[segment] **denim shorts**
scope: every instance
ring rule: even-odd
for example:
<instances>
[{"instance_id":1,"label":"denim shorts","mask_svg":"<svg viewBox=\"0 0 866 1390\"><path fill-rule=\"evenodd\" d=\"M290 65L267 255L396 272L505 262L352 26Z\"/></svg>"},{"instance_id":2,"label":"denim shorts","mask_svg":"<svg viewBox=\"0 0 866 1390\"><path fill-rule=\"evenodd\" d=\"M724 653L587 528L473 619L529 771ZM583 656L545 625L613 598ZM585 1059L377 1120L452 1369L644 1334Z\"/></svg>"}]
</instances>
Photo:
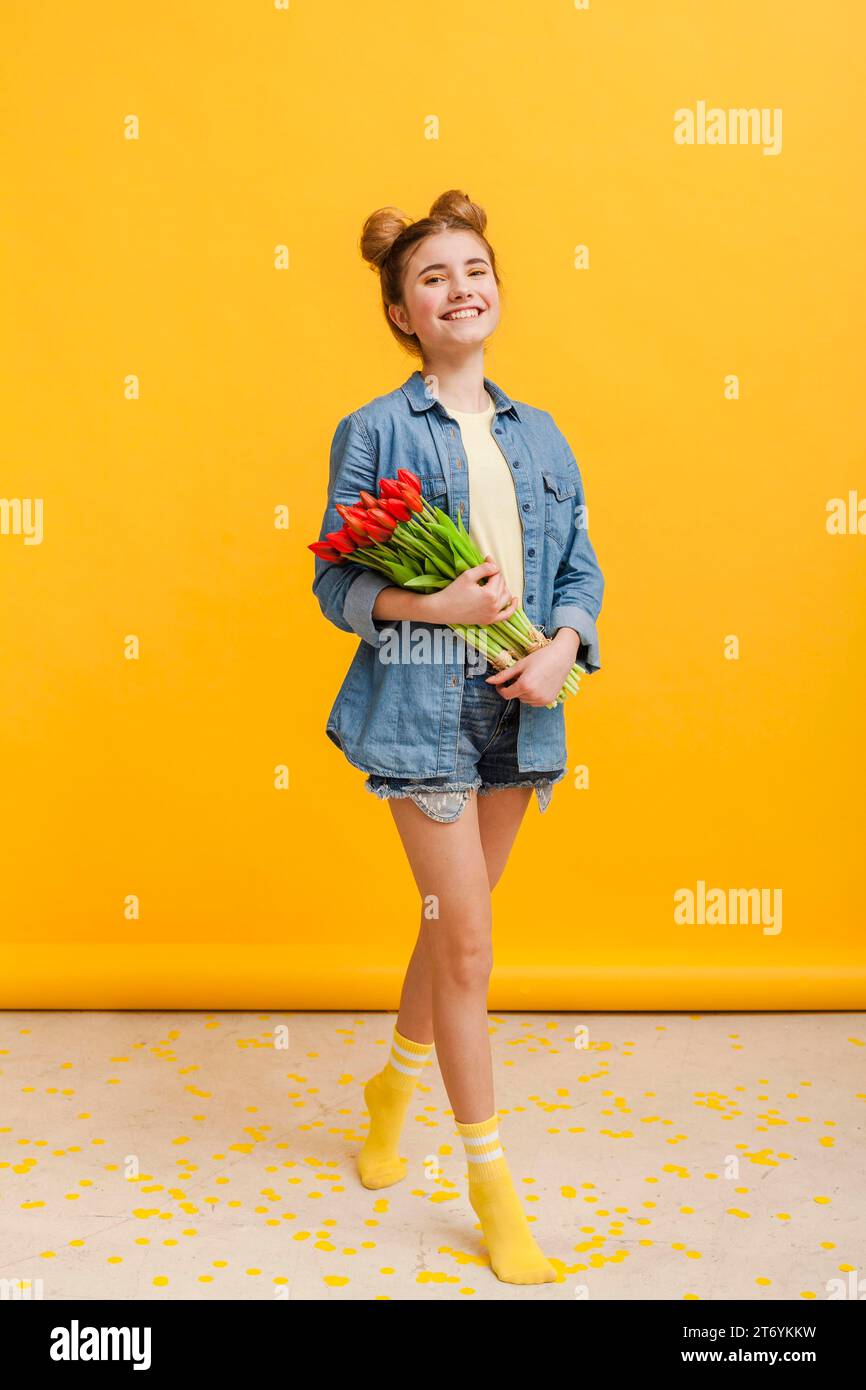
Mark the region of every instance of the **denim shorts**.
<instances>
[{"instance_id":1,"label":"denim shorts","mask_svg":"<svg viewBox=\"0 0 866 1390\"><path fill-rule=\"evenodd\" d=\"M485 662L466 663L459 728L457 766L448 776L419 779L388 777L368 773L364 789L384 799L409 796L431 819L442 822L454 822L462 813L473 790L480 796L505 787L534 786L541 813L546 810L551 798L553 785L564 777L567 769L520 773L517 761L517 736L519 724L519 699L504 699L496 687L486 683L485 677L494 673L495 668Z\"/></svg>"}]
</instances>

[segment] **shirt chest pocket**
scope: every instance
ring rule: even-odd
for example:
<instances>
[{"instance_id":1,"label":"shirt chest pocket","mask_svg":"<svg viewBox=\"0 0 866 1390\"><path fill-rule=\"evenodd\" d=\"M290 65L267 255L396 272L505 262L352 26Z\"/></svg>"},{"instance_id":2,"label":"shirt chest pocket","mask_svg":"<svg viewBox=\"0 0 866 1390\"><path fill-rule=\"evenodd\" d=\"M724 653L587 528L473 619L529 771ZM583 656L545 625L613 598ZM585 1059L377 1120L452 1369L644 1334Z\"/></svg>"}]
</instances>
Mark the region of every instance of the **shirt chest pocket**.
<instances>
[{"instance_id":1,"label":"shirt chest pocket","mask_svg":"<svg viewBox=\"0 0 866 1390\"><path fill-rule=\"evenodd\" d=\"M435 474L417 474L420 480L422 495L432 506L447 510L447 491L445 479L441 473Z\"/></svg>"},{"instance_id":2,"label":"shirt chest pocket","mask_svg":"<svg viewBox=\"0 0 866 1390\"><path fill-rule=\"evenodd\" d=\"M562 549L566 546L570 533L575 511L577 486L574 478L547 470L542 470L544 502L544 533Z\"/></svg>"}]
</instances>

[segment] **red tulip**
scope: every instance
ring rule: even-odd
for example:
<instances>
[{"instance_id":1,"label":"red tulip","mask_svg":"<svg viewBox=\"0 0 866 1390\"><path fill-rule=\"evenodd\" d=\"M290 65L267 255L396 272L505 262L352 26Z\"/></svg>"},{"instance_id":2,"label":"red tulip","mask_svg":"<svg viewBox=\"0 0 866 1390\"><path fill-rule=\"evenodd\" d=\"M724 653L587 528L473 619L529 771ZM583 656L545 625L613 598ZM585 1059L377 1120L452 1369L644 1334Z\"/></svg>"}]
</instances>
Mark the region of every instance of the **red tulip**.
<instances>
[{"instance_id":1,"label":"red tulip","mask_svg":"<svg viewBox=\"0 0 866 1390\"><path fill-rule=\"evenodd\" d=\"M342 557L340 553L333 547L324 542L310 543L308 547L316 556L324 561L342 563Z\"/></svg>"},{"instance_id":2,"label":"red tulip","mask_svg":"<svg viewBox=\"0 0 866 1390\"><path fill-rule=\"evenodd\" d=\"M380 505L381 509L387 511L389 515L395 518L399 521L406 521L410 520L412 514L407 504L399 497L386 497L381 500Z\"/></svg>"},{"instance_id":3,"label":"red tulip","mask_svg":"<svg viewBox=\"0 0 866 1390\"><path fill-rule=\"evenodd\" d=\"M417 492L409 485L403 485L401 491L402 499L410 511L417 513L423 512L424 508L421 499L421 494Z\"/></svg>"},{"instance_id":4,"label":"red tulip","mask_svg":"<svg viewBox=\"0 0 866 1390\"><path fill-rule=\"evenodd\" d=\"M354 540L342 530L325 533L327 538L336 549L342 553L349 554L356 548Z\"/></svg>"},{"instance_id":5,"label":"red tulip","mask_svg":"<svg viewBox=\"0 0 866 1390\"><path fill-rule=\"evenodd\" d=\"M384 542L390 539L391 531L371 521L366 524L367 533L374 542Z\"/></svg>"},{"instance_id":6,"label":"red tulip","mask_svg":"<svg viewBox=\"0 0 866 1390\"><path fill-rule=\"evenodd\" d=\"M390 533L396 527L397 523L396 519L391 516L378 505L374 508L369 509L369 516L375 523L383 527Z\"/></svg>"},{"instance_id":7,"label":"red tulip","mask_svg":"<svg viewBox=\"0 0 866 1390\"><path fill-rule=\"evenodd\" d=\"M411 471L405 468L399 468L397 475L400 482L410 487L417 493L421 494L421 485L420 478Z\"/></svg>"},{"instance_id":8,"label":"red tulip","mask_svg":"<svg viewBox=\"0 0 866 1390\"><path fill-rule=\"evenodd\" d=\"M376 507L378 504L378 498L374 497L368 492L361 490L359 494L360 500L364 507L368 509Z\"/></svg>"},{"instance_id":9,"label":"red tulip","mask_svg":"<svg viewBox=\"0 0 866 1390\"><path fill-rule=\"evenodd\" d=\"M369 526L371 515L369 511L361 507L357 507L345 508L342 513L346 522L346 527L351 528L351 534L356 539L362 536L369 536Z\"/></svg>"},{"instance_id":10,"label":"red tulip","mask_svg":"<svg viewBox=\"0 0 866 1390\"><path fill-rule=\"evenodd\" d=\"M348 507L342 504L336 504L335 508L344 521L344 529L348 529L354 537L365 534L363 526L354 513L354 509Z\"/></svg>"},{"instance_id":11,"label":"red tulip","mask_svg":"<svg viewBox=\"0 0 866 1390\"><path fill-rule=\"evenodd\" d=\"M386 478L382 478L379 484L380 498L391 497L401 497L401 484L394 479Z\"/></svg>"}]
</instances>

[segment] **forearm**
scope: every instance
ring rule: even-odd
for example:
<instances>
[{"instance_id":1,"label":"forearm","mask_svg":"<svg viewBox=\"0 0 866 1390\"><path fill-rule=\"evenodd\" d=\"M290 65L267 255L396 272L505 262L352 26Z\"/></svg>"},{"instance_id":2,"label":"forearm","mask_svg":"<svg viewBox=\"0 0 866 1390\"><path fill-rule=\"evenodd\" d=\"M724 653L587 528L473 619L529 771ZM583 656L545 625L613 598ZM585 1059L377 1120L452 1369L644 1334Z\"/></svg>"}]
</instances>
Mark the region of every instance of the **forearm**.
<instances>
[{"instance_id":1,"label":"forearm","mask_svg":"<svg viewBox=\"0 0 866 1390\"><path fill-rule=\"evenodd\" d=\"M373 619L388 621L407 620L429 622L436 621L431 611L433 594L416 593L400 586L388 585L377 594L372 609Z\"/></svg>"},{"instance_id":2,"label":"forearm","mask_svg":"<svg viewBox=\"0 0 866 1390\"><path fill-rule=\"evenodd\" d=\"M572 665L575 662L582 640L578 631L571 627L561 626L555 632L551 640L553 645L569 651L571 657Z\"/></svg>"}]
</instances>

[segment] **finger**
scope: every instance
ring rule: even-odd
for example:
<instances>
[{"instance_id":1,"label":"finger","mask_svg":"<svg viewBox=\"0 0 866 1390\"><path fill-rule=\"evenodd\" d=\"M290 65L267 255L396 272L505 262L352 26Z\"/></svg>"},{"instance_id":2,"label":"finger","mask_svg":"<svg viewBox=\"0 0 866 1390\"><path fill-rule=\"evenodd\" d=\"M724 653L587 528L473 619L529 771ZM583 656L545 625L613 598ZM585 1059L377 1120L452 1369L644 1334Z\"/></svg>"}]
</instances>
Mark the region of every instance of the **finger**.
<instances>
[{"instance_id":1,"label":"finger","mask_svg":"<svg viewBox=\"0 0 866 1390\"><path fill-rule=\"evenodd\" d=\"M492 557L488 557L483 563L469 568L463 572L463 576L476 581L488 576L499 572L498 567Z\"/></svg>"},{"instance_id":2,"label":"finger","mask_svg":"<svg viewBox=\"0 0 866 1390\"><path fill-rule=\"evenodd\" d=\"M501 686L509 680L513 680L517 676L522 674L526 657L518 659L515 664L484 679L489 683Z\"/></svg>"}]
</instances>

